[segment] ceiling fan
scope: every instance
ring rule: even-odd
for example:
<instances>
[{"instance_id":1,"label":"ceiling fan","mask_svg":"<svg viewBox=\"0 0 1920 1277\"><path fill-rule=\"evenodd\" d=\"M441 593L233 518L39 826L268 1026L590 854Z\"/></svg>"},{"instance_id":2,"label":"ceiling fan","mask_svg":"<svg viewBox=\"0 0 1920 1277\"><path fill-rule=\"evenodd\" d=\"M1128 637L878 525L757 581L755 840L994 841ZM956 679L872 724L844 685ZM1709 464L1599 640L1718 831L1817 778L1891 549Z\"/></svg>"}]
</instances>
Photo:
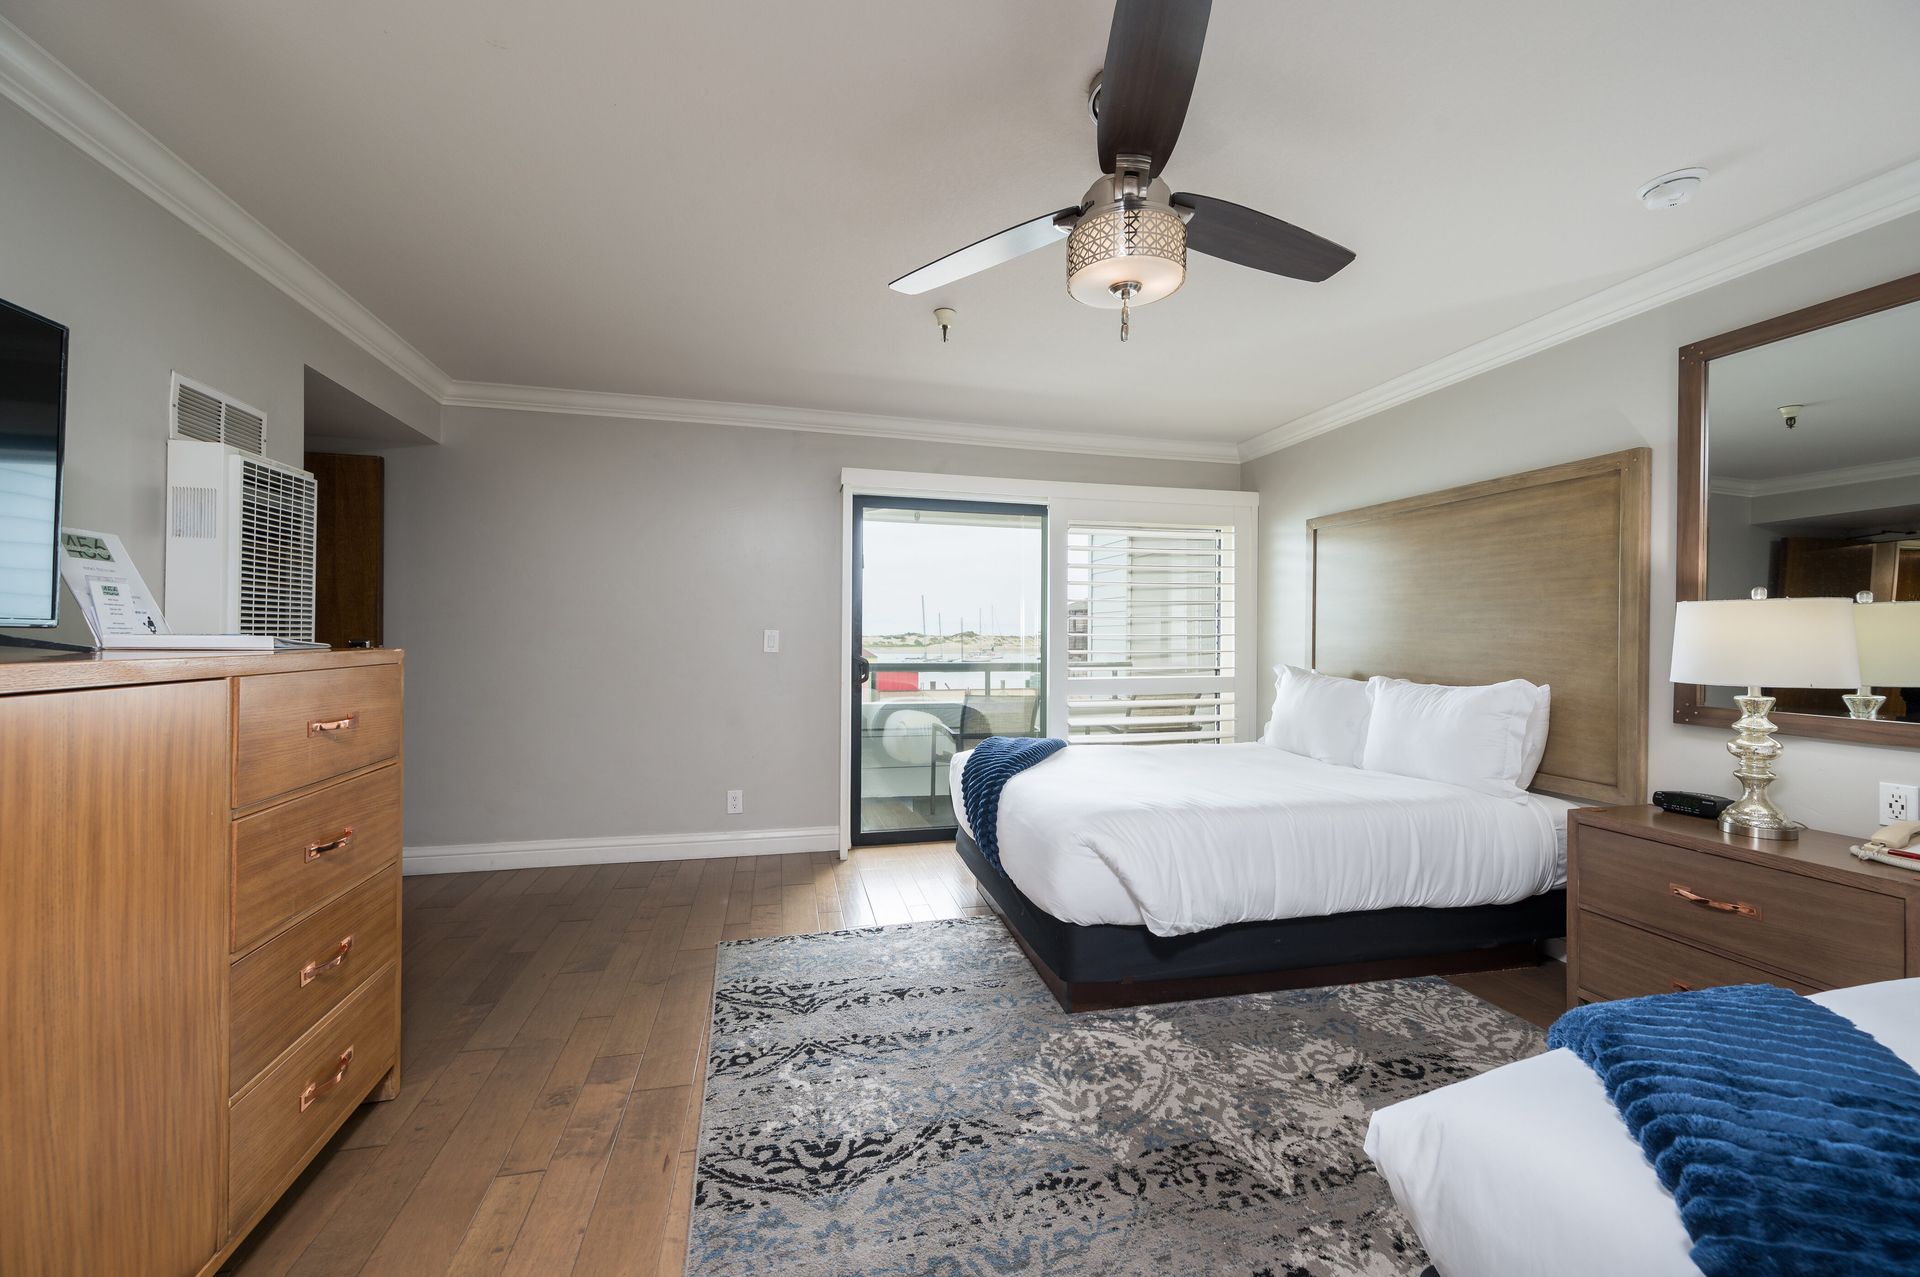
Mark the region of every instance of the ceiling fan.
<instances>
[{"instance_id":1,"label":"ceiling fan","mask_svg":"<svg viewBox=\"0 0 1920 1277\"><path fill-rule=\"evenodd\" d=\"M1187 249L1264 271L1310 282L1325 281L1355 259L1352 251L1279 219L1218 198L1172 191L1160 176L1178 139L1194 88L1212 0L1117 0L1104 66L1089 90L1089 106L1097 125L1098 158L1103 173L1077 204L1014 226L940 258L890 283L895 291L918 295L1050 245L1066 235L1069 294L1086 305L1121 309L1121 341L1127 340L1130 308L1169 297L1184 283Z\"/></svg>"}]
</instances>

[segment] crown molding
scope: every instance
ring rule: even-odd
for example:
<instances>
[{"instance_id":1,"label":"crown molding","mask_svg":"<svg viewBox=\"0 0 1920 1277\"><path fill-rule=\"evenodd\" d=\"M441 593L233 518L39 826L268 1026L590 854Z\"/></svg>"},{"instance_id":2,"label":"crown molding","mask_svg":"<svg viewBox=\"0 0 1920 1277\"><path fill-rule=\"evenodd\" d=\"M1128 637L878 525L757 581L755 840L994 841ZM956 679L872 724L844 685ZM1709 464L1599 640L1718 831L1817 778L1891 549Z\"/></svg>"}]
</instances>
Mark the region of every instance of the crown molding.
<instances>
[{"instance_id":1,"label":"crown molding","mask_svg":"<svg viewBox=\"0 0 1920 1277\"><path fill-rule=\"evenodd\" d=\"M1913 161L1760 225L1721 240L1530 321L1242 442L1239 457L1246 462L1332 431L1478 375L1913 212L1920 211L1920 161Z\"/></svg>"},{"instance_id":2,"label":"crown molding","mask_svg":"<svg viewBox=\"0 0 1920 1277\"><path fill-rule=\"evenodd\" d=\"M1090 434L806 409L455 381L432 361L191 166L6 19L0 17L0 94L194 229L443 406L514 409L629 419L743 426L1024 449L1237 464L1237 445Z\"/></svg>"},{"instance_id":3,"label":"crown molding","mask_svg":"<svg viewBox=\"0 0 1920 1277\"><path fill-rule=\"evenodd\" d=\"M925 442L1055 452L1074 452L1153 459L1236 464L1240 457L1236 444L1098 434L805 408L474 382L453 382L441 399L447 406L888 438Z\"/></svg>"},{"instance_id":4,"label":"crown molding","mask_svg":"<svg viewBox=\"0 0 1920 1277\"><path fill-rule=\"evenodd\" d=\"M1764 480L1720 478L1708 482L1711 493L1751 498L1782 495L1920 476L1920 457L1873 463Z\"/></svg>"},{"instance_id":5,"label":"crown molding","mask_svg":"<svg viewBox=\"0 0 1920 1277\"><path fill-rule=\"evenodd\" d=\"M193 168L6 19L0 17L0 94L193 228L429 396L438 399L450 379L434 363Z\"/></svg>"},{"instance_id":6,"label":"crown molding","mask_svg":"<svg viewBox=\"0 0 1920 1277\"><path fill-rule=\"evenodd\" d=\"M1033 450L1221 463L1249 461L1814 248L1920 209L1919 160L1695 252L1530 322L1235 445L734 403L457 381L198 172L6 19L0 16L0 94L163 207L442 405L803 431Z\"/></svg>"}]
</instances>

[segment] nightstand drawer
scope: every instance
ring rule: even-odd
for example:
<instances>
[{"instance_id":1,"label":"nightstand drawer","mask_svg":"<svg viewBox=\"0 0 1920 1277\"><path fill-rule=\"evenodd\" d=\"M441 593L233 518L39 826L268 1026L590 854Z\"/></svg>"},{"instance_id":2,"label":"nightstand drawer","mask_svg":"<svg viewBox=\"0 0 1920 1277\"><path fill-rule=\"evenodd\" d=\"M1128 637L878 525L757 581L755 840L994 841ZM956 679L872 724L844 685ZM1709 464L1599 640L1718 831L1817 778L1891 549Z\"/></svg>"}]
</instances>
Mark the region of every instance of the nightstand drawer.
<instances>
[{"instance_id":1,"label":"nightstand drawer","mask_svg":"<svg viewBox=\"0 0 1920 1277\"><path fill-rule=\"evenodd\" d=\"M1584 910L1577 919L1580 992L1611 1000L1727 985L1758 983L1778 984L1804 994L1820 991L1815 986L1803 984L1706 952Z\"/></svg>"},{"instance_id":2,"label":"nightstand drawer","mask_svg":"<svg viewBox=\"0 0 1920 1277\"><path fill-rule=\"evenodd\" d=\"M1678 939L1793 972L1827 988L1898 978L1905 974L1906 905L1900 898L1663 843L1624 836L1584 825L1579 832L1578 905Z\"/></svg>"}]
</instances>

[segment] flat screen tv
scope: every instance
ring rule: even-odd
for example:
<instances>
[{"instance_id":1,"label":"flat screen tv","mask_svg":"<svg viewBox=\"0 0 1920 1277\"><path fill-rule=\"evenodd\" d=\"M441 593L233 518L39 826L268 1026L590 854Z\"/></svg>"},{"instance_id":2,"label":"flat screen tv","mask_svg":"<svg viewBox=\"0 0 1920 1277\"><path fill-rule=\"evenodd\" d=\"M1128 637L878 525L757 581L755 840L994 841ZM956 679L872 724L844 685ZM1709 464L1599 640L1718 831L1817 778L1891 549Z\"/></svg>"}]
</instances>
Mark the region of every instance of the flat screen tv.
<instances>
[{"instance_id":1,"label":"flat screen tv","mask_svg":"<svg viewBox=\"0 0 1920 1277\"><path fill-rule=\"evenodd\" d=\"M66 327L0 300L0 627L48 627L57 623L60 583L58 548L64 428L65 373L68 331Z\"/></svg>"}]
</instances>

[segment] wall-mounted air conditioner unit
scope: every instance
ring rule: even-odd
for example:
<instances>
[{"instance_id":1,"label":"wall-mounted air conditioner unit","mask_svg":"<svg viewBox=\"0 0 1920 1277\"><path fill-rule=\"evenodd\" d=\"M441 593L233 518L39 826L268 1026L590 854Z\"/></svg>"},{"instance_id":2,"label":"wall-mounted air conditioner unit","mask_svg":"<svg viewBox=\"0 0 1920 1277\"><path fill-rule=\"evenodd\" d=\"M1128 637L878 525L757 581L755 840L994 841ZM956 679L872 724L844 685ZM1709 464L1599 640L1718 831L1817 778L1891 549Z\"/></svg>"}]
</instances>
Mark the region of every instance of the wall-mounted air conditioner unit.
<instances>
[{"instance_id":1,"label":"wall-mounted air conditioner unit","mask_svg":"<svg viewBox=\"0 0 1920 1277\"><path fill-rule=\"evenodd\" d=\"M225 444L175 438L168 442L168 490L164 612L175 633L250 634L304 640L313 639L316 482L310 473L246 453Z\"/></svg>"}]
</instances>

